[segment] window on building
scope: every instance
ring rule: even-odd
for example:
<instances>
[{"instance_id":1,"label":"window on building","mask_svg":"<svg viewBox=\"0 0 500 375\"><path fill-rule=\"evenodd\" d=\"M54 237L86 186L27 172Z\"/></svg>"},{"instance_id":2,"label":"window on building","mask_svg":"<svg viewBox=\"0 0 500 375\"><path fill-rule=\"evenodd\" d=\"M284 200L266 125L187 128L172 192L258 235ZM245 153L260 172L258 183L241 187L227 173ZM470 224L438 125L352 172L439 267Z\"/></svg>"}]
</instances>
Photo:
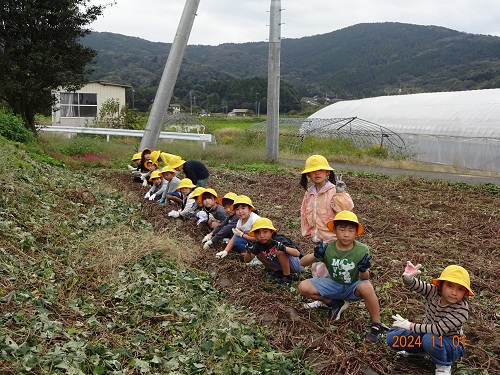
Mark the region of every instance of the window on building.
<instances>
[{"instance_id":1,"label":"window on building","mask_svg":"<svg viewBox=\"0 0 500 375\"><path fill-rule=\"evenodd\" d=\"M61 117L97 117L97 94L93 93L61 93L60 100L60 105Z\"/></svg>"}]
</instances>

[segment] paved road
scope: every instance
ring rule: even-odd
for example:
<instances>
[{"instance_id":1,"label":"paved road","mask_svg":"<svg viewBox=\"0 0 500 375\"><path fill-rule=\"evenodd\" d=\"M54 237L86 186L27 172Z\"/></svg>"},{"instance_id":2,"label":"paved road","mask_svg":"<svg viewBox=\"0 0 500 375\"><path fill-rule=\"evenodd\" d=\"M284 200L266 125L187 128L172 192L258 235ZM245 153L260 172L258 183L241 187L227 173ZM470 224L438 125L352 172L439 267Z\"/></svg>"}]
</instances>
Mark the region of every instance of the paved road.
<instances>
[{"instance_id":1,"label":"paved road","mask_svg":"<svg viewBox=\"0 0 500 375\"><path fill-rule=\"evenodd\" d=\"M446 180L452 182L461 182L474 185L490 183L500 186L500 174L496 174L495 176L485 176L475 175L473 171L468 174L441 172L410 170L372 166L359 165L336 163L331 163L332 167L337 171L346 172L350 171L359 172L383 174L391 176L402 175L410 175L428 179L435 179ZM280 159L280 161L286 164L297 166L304 166L304 160L286 159Z\"/></svg>"}]
</instances>

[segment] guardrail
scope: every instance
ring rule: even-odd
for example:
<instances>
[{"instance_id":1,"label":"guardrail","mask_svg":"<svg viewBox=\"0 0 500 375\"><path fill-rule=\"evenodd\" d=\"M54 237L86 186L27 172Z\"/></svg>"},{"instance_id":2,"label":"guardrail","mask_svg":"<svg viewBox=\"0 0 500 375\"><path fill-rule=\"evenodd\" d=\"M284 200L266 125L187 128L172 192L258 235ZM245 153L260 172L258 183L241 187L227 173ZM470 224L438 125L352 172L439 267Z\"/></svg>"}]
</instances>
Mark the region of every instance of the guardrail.
<instances>
[{"instance_id":1,"label":"guardrail","mask_svg":"<svg viewBox=\"0 0 500 375\"><path fill-rule=\"evenodd\" d=\"M77 127L65 126L55 126L43 126L37 127L37 131L43 131L73 134L89 134L106 135L107 142L109 142L109 136L143 137L145 130L114 129L108 128ZM204 149L206 144L207 143L214 143L214 138L212 134L187 133L173 132L160 132L159 139L164 139L196 141L202 142Z\"/></svg>"}]
</instances>

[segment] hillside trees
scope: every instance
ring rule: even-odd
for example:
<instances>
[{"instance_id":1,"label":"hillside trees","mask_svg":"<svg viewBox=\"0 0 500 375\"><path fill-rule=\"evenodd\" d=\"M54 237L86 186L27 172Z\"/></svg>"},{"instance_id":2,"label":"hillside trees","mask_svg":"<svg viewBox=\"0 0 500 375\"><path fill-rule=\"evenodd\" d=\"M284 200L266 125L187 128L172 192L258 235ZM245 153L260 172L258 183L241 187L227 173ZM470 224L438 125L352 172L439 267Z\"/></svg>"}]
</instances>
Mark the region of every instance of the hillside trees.
<instances>
[{"instance_id":1,"label":"hillside trees","mask_svg":"<svg viewBox=\"0 0 500 375\"><path fill-rule=\"evenodd\" d=\"M96 55L96 51L80 44L79 39L91 32L85 26L93 22L104 11L104 6L90 5L88 0L53 0L49 1L29 0L3 0L0 4L0 96L16 114L21 116L26 127L36 133L34 119L35 113L47 113L55 101L50 91L61 86L70 89L77 89L85 83L85 76L88 71L86 66Z\"/></svg>"}]
</instances>

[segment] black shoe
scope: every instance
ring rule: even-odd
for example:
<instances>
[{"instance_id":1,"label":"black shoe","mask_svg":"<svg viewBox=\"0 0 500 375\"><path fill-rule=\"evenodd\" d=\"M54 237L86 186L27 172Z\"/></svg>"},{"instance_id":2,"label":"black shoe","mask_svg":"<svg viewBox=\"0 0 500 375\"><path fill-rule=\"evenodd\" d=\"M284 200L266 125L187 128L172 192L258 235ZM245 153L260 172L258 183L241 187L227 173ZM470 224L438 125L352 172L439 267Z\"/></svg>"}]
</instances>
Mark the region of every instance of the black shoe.
<instances>
[{"instance_id":1,"label":"black shoe","mask_svg":"<svg viewBox=\"0 0 500 375\"><path fill-rule=\"evenodd\" d=\"M275 285L275 286L280 287L288 287L293 284L294 280L288 275L289 276L283 276Z\"/></svg>"},{"instance_id":2,"label":"black shoe","mask_svg":"<svg viewBox=\"0 0 500 375\"><path fill-rule=\"evenodd\" d=\"M274 271L274 272L268 275L268 278L272 280L280 279L283 278L283 271L281 270L277 270L279 271Z\"/></svg>"}]
</instances>

